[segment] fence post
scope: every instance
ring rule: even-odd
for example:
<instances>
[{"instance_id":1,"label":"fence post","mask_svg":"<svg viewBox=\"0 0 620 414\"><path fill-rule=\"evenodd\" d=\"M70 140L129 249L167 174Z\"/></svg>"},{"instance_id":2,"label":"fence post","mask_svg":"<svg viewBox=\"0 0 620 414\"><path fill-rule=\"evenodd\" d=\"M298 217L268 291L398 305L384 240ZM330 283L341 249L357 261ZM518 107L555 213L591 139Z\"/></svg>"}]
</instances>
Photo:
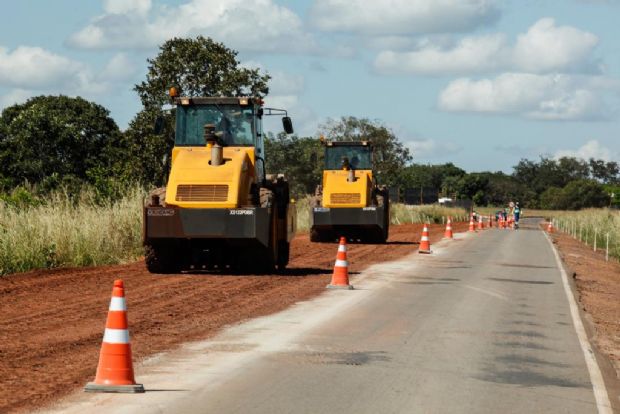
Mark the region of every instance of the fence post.
<instances>
[{"instance_id":1,"label":"fence post","mask_svg":"<svg viewBox=\"0 0 620 414\"><path fill-rule=\"evenodd\" d=\"M606 236L606 255L605 257L607 262L609 259L609 233L607 233Z\"/></svg>"},{"instance_id":2,"label":"fence post","mask_svg":"<svg viewBox=\"0 0 620 414\"><path fill-rule=\"evenodd\" d=\"M597 236L598 230L596 227L594 230L594 238L593 249L595 253L597 250Z\"/></svg>"}]
</instances>

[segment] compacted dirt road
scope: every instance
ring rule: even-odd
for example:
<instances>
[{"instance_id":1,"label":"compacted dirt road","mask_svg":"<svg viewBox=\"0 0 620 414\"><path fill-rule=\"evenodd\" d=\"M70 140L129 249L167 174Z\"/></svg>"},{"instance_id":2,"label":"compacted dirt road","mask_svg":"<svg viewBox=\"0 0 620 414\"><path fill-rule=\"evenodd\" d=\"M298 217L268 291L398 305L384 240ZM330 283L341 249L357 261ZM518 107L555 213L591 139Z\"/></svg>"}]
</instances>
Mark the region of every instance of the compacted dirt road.
<instances>
[{"instance_id":1,"label":"compacted dirt road","mask_svg":"<svg viewBox=\"0 0 620 414\"><path fill-rule=\"evenodd\" d=\"M15 411L39 407L82 386L94 377L113 280L121 277L125 281L132 346L135 361L156 353L173 348L184 342L209 337L225 326L256 316L269 314L283 309L292 304L320 294L330 279L337 246L333 244L309 242L307 235L298 235L293 242L290 267L285 273L276 275L183 274L163 276L150 275L145 269L143 262L104 267L34 271L0 278L0 404L0 412ZM389 243L382 245L349 244L350 272L354 274L374 263L396 259L417 249L421 232L421 225L392 226ZM431 241L437 241L443 236L443 225L430 225ZM466 231L467 223L454 223L454 232Z\"/></svg>"}]
</instances>

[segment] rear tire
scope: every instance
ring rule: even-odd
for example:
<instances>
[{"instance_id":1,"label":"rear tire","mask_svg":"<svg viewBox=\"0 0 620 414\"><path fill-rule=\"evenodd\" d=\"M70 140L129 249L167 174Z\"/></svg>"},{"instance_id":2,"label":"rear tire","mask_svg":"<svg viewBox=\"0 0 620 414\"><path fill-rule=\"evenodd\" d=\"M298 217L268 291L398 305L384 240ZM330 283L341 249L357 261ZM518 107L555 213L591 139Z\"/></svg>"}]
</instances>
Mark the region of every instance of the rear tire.
<instances>
[{"instance_id":1,"label":"rear tire","mask_svg":"<svg viewBox=\"0 0 620 414\"><path fill-rule=\"evenodd\" d=\"M385 213L384 223L383 224L383 228L377 236L377 243L386 243L389 236L389 224L390 220L389 213L389 199L388 195L386 191L379 191L376 196L377 202L377 206L383 208Z\"/></svg>"},{"instance_id":2,"label":"rear tire","mask_svg":"<svg viewBox=\"0 0 620 414\"><path fill-rule=\"evenodd\" d=\"M290 243L282 240L278 242L278 248L277 271L284 271L289 261L290 251Z\"/></svg>"},{"instance_id":3,"label":"rear tire","mask_svg":"<svg viewBox=\"0 0 620 414\"><path fill-rule=\"evenodd\" d=\"M163 243L161 244L150 244L145 246L145 261L147 269L150 273L159 274L165 274L178 273L181 268L178 255L178 249L171 243Z\"/></svg>"}]
</instances>

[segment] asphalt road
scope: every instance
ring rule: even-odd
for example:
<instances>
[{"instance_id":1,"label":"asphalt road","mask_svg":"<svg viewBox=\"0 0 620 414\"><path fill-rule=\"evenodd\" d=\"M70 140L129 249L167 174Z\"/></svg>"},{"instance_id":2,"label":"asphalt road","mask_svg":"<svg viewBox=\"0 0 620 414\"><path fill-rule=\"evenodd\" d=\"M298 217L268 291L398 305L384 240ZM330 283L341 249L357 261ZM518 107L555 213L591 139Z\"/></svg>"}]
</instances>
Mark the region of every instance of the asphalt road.
<instances>
[{"instance_id":1,"label":"asphalt road","mask_svg":"<svg viewBox=\"0 0 620 414\"><path fill-rule=\"evenodd\" d=\"M592 413L598 412L587 366L575 331L568 302L553 252L543 234L532 224L517 231L488 230L434 246L435 252L429 256L413 255L401 261L374 266L353 279L356 291L332 291L280 313L233 327L212 340L189 345L178 352L148 360L136 375L148 391L142 395L75 395L56 408L62 412L277 413Z\"/></svg>"}]
</instances>

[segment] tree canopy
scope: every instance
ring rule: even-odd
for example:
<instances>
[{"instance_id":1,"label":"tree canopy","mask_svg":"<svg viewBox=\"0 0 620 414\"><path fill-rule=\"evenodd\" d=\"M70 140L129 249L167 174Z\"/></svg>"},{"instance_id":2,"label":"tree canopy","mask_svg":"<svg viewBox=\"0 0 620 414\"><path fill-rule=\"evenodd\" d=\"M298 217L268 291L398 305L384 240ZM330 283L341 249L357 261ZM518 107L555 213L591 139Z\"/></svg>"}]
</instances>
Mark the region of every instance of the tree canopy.
<instances>
[{"instance_id":1,"label":"tree canopy","mask_svg":"<svg viewBox=\"0 0 620 414\"><path fill-rule=\"evenodd\" d=\"M268 94L268 82L271 76L262 73L259 69L242 67L237 59L237 52L209 38L198 36L194 38L174 38L167 41L161 46L158 54L155 58L147 60L149 66L146 80L136 85L134 89L138 94L145 109L153 109L158 110L169 100L168 91L170 87L176 87L181 96L264 96Z\"/></svg>"},{"instance_id":2,"label":"tree canopy","mask_svg":"<svg viewBox=\"0 0 620 414\"><path fill-rule=\"evenodd\" d=\"M113 175L118 172L122 148L121 132L107 110L101 106L78 97L74 98L63 96L40 96L29 99L26 103L11 106L5 109L0 117L0 173L5 187L14 187L26 182L54 188L64 182L74 180L92 182L98 180L100 174Z\"/></svg>"}]
</instances>

